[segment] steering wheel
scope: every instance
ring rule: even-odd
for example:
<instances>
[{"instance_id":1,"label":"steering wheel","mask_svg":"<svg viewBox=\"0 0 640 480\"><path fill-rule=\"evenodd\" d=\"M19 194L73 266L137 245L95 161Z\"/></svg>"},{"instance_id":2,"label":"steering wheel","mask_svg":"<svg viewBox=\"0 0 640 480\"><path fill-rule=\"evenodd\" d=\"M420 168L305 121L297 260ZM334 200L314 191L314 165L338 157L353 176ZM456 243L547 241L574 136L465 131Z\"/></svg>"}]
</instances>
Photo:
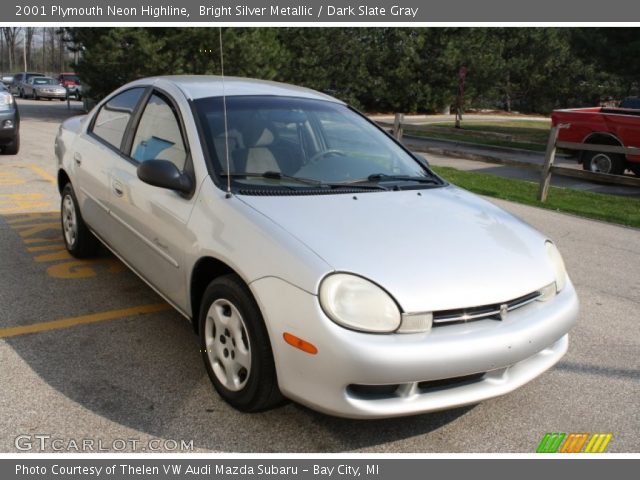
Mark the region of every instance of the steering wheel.
<instances>
[{"instance_id":1,"label":"steering wheel","mask_svg":"<svg viewBox=\"0 0 640 480\"><path fill-rule=\"evenodd\" d=\"M315 154L309 159L309 163L315 163L321 158L326 156L333 155L346 156L344 152L340 150L334 149L331 149L327 150L321 151Z\"/></svg>"}]
</instances>

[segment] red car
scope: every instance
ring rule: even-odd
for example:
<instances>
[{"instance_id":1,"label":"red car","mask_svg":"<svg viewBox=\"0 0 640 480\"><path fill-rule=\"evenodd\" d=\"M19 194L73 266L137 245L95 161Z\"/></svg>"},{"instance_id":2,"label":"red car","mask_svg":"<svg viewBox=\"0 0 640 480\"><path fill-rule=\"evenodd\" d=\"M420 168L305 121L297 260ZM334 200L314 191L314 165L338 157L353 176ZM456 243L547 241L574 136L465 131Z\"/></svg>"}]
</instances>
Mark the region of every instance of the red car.
<instances>
[{"instance_id":1,"label":"red car","mask_svg":"<svg viewBox=\"0 0 640 480\"><path fill-rule=\"evenodd\" d=\"M74 73L69 72L65 73L61 73L57 78L58 82L68 90L70 96L75 96L78 100L80 99L82 90L79 77Z\"/></svg>"},{"instance_id":2,"label":"red car","mask_svg":"<svg viewBox=\"0 0 640 480\"><path fill-rule=\"evenodd\" d=\"M559 129L559 141L630 147L640 147L640 109L593 107L587 108L557 110L553 112L551 117L553 126L560 124L568 124L567 128ZM580 152L579 159L585 170L613 174L623 174L627 168L640 177L640 156L609 153L585 150Z\"/></svg>"}]
</instances>

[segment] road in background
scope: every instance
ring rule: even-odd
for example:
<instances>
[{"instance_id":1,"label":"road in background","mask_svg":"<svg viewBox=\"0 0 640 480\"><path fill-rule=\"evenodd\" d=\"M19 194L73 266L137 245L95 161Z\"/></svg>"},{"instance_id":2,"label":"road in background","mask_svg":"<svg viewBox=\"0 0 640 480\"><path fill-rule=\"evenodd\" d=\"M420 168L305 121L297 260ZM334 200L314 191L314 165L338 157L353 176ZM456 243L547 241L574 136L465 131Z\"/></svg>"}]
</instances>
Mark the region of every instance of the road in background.
<instances>
[{"instance_id":1,"label":"road in background","mask_svg":"<svg viewBox=\"0 0 640 480\"><path fill-rule=\"evenodd\" d=\"M18 435L49 434L67 448L70 440L95 439L110 447L115 439L137 439L143 449L149 439L193 441L194 450L229 452L533 452L546 432L612 432L608 452L639 452L640 399L640 231L498 200L490 200L518 215L550 236L559 246L581 300L581 319L571 335L569 352L555 368L511 394L473 406L408 418L374 421L355 421L329 417L292 403L262 414L242 414L232 409L215 394L200 358L198 341L189 323L106 251L96 259L79 261L69 256L64 249L59 228L53 141L60 120L70 114L62 102L19 101L22 117L22 149L18 156L0 156L0 304L3 310L0 319L0 452L16 452L15 440ZM167 451L172 444L162 443Z\"/></svg>"}]
</instances>

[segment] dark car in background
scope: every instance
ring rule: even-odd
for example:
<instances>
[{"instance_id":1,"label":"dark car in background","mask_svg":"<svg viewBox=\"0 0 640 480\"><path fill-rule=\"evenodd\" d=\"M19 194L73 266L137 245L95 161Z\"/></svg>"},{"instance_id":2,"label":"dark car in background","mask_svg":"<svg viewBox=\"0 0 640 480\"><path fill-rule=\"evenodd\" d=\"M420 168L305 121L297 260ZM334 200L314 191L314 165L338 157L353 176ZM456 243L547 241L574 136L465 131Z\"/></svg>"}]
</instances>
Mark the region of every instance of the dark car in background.
<instances>
[{"instance_id":1,"label":"dark car in background","mask_svg":"<svg viewBox=\"0 0 640 480\"><path fill-rule=\"evenodd\" d=\"M627 97L621 102L620 107L620 108L629 109L640 109L640 97Z\"/></svg>"},{"instance_id":2,"label":"dark car in background","mask_svg":"<svg viewBox=\"0 0 640 480\"><path fill-rule=\"evenodd\" d=\"M3 84L0 84L0 148L3 154L14 155L18 153L20 144L19 127L19 114L17 105L11 93Z\"/></svg>"},{"instance_id":3,"label":"dark car in background","mask_svg":"<svg viewBox=\"0 0 640 480\"><path fill-rule=\"evenodd\" d=\"M42 73L30 72L21 72L14 75L13 80L9 89L12 94L20 96L20 98L24 98L24 85L30 78L35 77L41 77L46 76Z\"/></svg>"}]
</instances>

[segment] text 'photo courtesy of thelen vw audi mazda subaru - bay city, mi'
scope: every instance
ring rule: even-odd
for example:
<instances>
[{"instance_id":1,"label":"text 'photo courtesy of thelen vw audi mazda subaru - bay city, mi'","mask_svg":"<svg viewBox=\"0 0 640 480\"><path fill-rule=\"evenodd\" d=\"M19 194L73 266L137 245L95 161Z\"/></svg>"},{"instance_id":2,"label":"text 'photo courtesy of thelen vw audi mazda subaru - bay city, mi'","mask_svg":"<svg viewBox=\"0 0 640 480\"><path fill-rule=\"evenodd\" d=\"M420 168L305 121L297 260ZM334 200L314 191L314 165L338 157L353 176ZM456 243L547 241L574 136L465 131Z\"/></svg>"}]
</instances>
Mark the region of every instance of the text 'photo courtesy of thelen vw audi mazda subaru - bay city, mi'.
<instances>
[{"instance_id":1,"label":"text 'photo courtesy of thelen vw audi mazda subaru - bay city, mi'","mask_svg":"<svg viewBox=\"0 0 640 480\"><path fill-rule=\"evenodd\" d=\"M86 115L63 122L55 142L64 241L69 252L78 257L91 256L100 241L195 325L208 375L221 397L241 411L260 411L289 398L320 411L343 417L373 418L409 415L471 404L512 391L556 364L568 349L568 332L578 317L578 298L554 243L526 223L486 201L446 182L430 170L426 160L412 154L383 130L339 100L305 88L259 80L202 76L170 76L137 80L118 89Z\"/></svg>"}]
</instances>

